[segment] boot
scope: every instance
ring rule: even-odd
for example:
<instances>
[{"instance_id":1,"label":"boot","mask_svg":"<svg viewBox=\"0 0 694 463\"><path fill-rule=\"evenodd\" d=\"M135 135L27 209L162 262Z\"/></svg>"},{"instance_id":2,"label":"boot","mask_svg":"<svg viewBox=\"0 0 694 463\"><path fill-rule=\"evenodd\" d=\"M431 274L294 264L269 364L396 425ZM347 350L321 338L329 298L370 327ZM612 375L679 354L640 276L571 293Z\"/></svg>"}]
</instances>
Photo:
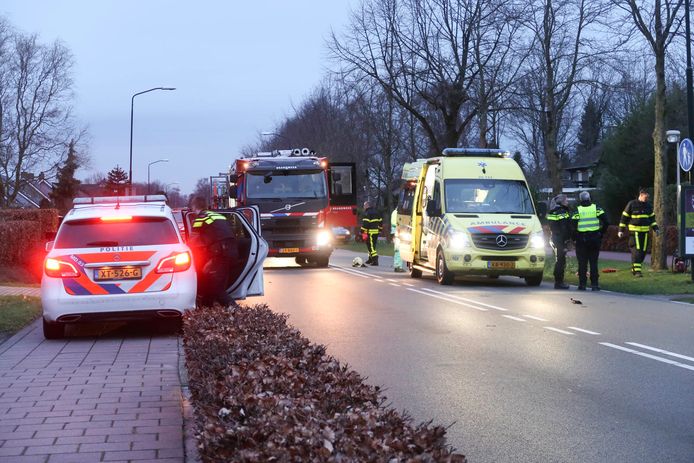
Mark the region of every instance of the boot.
<instances>
[{"instance_id":1,"label":"boot","mask_svg":"<svg viewBox=\"0 0 694 463\"><path fill-rule=\"evenodd\" d=\"M554 284L554 289L559 289L563 290L570 289L570 286L562 281L556 281Z\"/></svg>"},{"instance_id":2,"label":"boot","mask_svg":"<svg viewBox=\"0 0 694 463\"><path fill-rule=\"evenodd\" d=\"M377 266L379 265L378 260L378 256L374 256L376 257L373 257L371 263L369 264L373 266Z\"/></svg>"}]
</instances>

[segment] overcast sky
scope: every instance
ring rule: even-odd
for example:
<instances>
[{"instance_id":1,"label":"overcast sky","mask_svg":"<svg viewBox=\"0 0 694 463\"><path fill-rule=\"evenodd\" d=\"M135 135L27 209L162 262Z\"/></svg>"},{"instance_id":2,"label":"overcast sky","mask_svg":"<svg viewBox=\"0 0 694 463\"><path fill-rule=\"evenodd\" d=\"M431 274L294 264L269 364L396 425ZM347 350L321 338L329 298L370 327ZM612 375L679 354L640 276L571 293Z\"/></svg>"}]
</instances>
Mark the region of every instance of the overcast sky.
<instances>
[{"instance_id":1,"label":"overcast sky","mask_svg":"<svg viewBox=\"0 0 694 463\"><path fill-rule=\"evenodd\" d=\"M118 164L127 171L129 158L130 103L133 93L159 86L177 87L173 92L155 91L135 98L133 150L133 177L135 181L147 181L147 163L165 157L171 161L151 166L152 177L168 183L179 182L184 192L190 192L197 179L224 172L243 146L256 141L261 131L272 130L320 81L328 65L325 42L332 28L339 32L348 20L350 7L357 5L357 0L230 0L226 1L98 0L1 0L0 11L16 29L38 34L43 42L63 41L75 56L75 111L80 123L88 127L90 137L91 171L80 171L78 176L83 178L95 171L105 172Z\"/></svg>"}]
</instances>

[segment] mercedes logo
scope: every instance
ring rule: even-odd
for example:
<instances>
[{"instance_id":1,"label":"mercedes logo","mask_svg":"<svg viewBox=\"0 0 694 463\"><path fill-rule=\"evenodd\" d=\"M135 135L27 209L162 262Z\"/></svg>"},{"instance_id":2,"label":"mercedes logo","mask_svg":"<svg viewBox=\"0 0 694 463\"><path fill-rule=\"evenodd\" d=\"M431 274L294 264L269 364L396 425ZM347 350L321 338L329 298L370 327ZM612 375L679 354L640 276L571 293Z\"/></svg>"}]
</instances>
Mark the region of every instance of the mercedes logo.
<instances>
[{"instance_id":1,"label":"mercedes logo","mask_svg":"<svg viewBox=\"0 0 694 463\"><path fill-rule=\"evenodd\" d=\"M284 209L288 211L290 210L292 206L290 204L286 204L284 208Z\"/></svg>"},{"instance_id":2,"label":"mercedes logo","mask_svg":"<svg viewBox=\"0 0 694 463\"><path fill-rule=\"evenodd\" d=\"M496 238L496 243L498 247L506 247L507 243L508 245L508 240L506 236L504 235L498 235Z\"/></svg>"}]
</instances>

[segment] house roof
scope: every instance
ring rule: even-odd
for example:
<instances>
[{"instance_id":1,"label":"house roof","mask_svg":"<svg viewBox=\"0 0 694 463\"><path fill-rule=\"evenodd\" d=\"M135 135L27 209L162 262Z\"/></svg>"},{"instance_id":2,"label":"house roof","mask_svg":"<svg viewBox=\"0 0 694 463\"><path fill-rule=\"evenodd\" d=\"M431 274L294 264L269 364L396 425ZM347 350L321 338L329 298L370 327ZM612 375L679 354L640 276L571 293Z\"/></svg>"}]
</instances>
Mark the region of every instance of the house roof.
<instances>
[{"instance_id":1,"label":"house roof","mask_svg":"<svg viewBox=\"0 0 694 463\"><path fill-rule=\"evenodd\" d=\"M595 167L598 163L602 154L602 145L598 144L589 150L582 153L578 153L568 165L564 167L564 170L577 170L590 168Z\"/></svg>"}]
</instances>

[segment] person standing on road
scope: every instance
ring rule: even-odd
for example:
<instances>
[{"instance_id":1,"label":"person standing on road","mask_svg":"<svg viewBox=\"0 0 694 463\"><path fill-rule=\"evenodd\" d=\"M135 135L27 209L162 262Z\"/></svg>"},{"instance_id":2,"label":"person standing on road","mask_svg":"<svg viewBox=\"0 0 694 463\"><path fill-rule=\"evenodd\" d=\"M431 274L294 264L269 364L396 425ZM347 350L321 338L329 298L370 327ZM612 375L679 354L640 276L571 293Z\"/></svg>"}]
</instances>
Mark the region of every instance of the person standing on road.
<instances>
[{"instance_id":1,"label":"person standing on road","mask_svg":"<svg viewBox=\"0 0 694 463\"><path fill-rule=\"evenodd\" d=\"M208 306L217 303L227 306L233 301L227 292L232 265L238 258L237 243L231 227L226 216L207 210L207 201L201 197L196 197L192 200L191 209L197 214L192 225L192 239L190 245L194 253L197 274L198 290L198 300L200 306Z\"/></svg>"},{"instance_id":2,"label":"person standing on road","mask_svg":"<svg viewBox=\"0 0 694 463\"><path fill-rule=\"evenodd\" d=\"M580 203L572 217L573 226L572 231L575 237L576 247L576 253L578 261L579 283L578 290L586 290L588 265L590 265L590 271L591 287L593 291L600 291L599 283L598 260L603 235L609 225L604 210L592 202L590 195L587 191L582 191L579 196Z\"/></svg>"},{"instance_id":3,"label":"person standing on road","mask_svg":"<svg viewBox=\"0 0 694 463\"><path fill-rule=\"evenodd\" d=\"M571 287L564 282L566 259L566 255L571 236L571 220L572 214L569 208L568 196L564 194L560 194L551 200L550 209L547 215L547 219L549 223L551 234L550 242L555 254L554 279L554 289L568 289Z\"/></svg>"},{"instance_id":4,"label":"person standing on road","mask_svg":"<svg viewBox=\"0 0 694 463\"><path fill-rule=\"evenodd\" d=\"M378 213L375 208L371 207L370 201L364 201L364 214L361 227L362 237L365 239L369 256L366 264L378 266L377 240L382 228L383 219Z\"/></svg>"},{"instance_id":5,"label":"person standing on road","mask_svg":"<svg viewBox=\"0 0 694 463\"><path fill-rule=\"evenodd\" d=\"M394 248L393 262L394 272L405 272L402 266L402 262L399 249L399 240L397 236L397 219L398 213L396 207L391 214L390 222L391 226L391 231L390 233Z\"/></svg>"},{"instance_id":6,"label":"person standing on road","mask_svg":"<svg viewBox=\"0 0 694 463\"><path fill-rule=\"evenodd\" d=\"M645 189L640 189L638 198L628 202L623 212L619 228L618 237L623 238L627 229L629 234L629 239L628 244L631 252L632 274L636 277L642 277L642 265L647 251L648 245L649 232L651 227L655 233L659 235L660 231L656 221L652 205L648 202L649 194Z\"/></svg>"}]
</instances>

